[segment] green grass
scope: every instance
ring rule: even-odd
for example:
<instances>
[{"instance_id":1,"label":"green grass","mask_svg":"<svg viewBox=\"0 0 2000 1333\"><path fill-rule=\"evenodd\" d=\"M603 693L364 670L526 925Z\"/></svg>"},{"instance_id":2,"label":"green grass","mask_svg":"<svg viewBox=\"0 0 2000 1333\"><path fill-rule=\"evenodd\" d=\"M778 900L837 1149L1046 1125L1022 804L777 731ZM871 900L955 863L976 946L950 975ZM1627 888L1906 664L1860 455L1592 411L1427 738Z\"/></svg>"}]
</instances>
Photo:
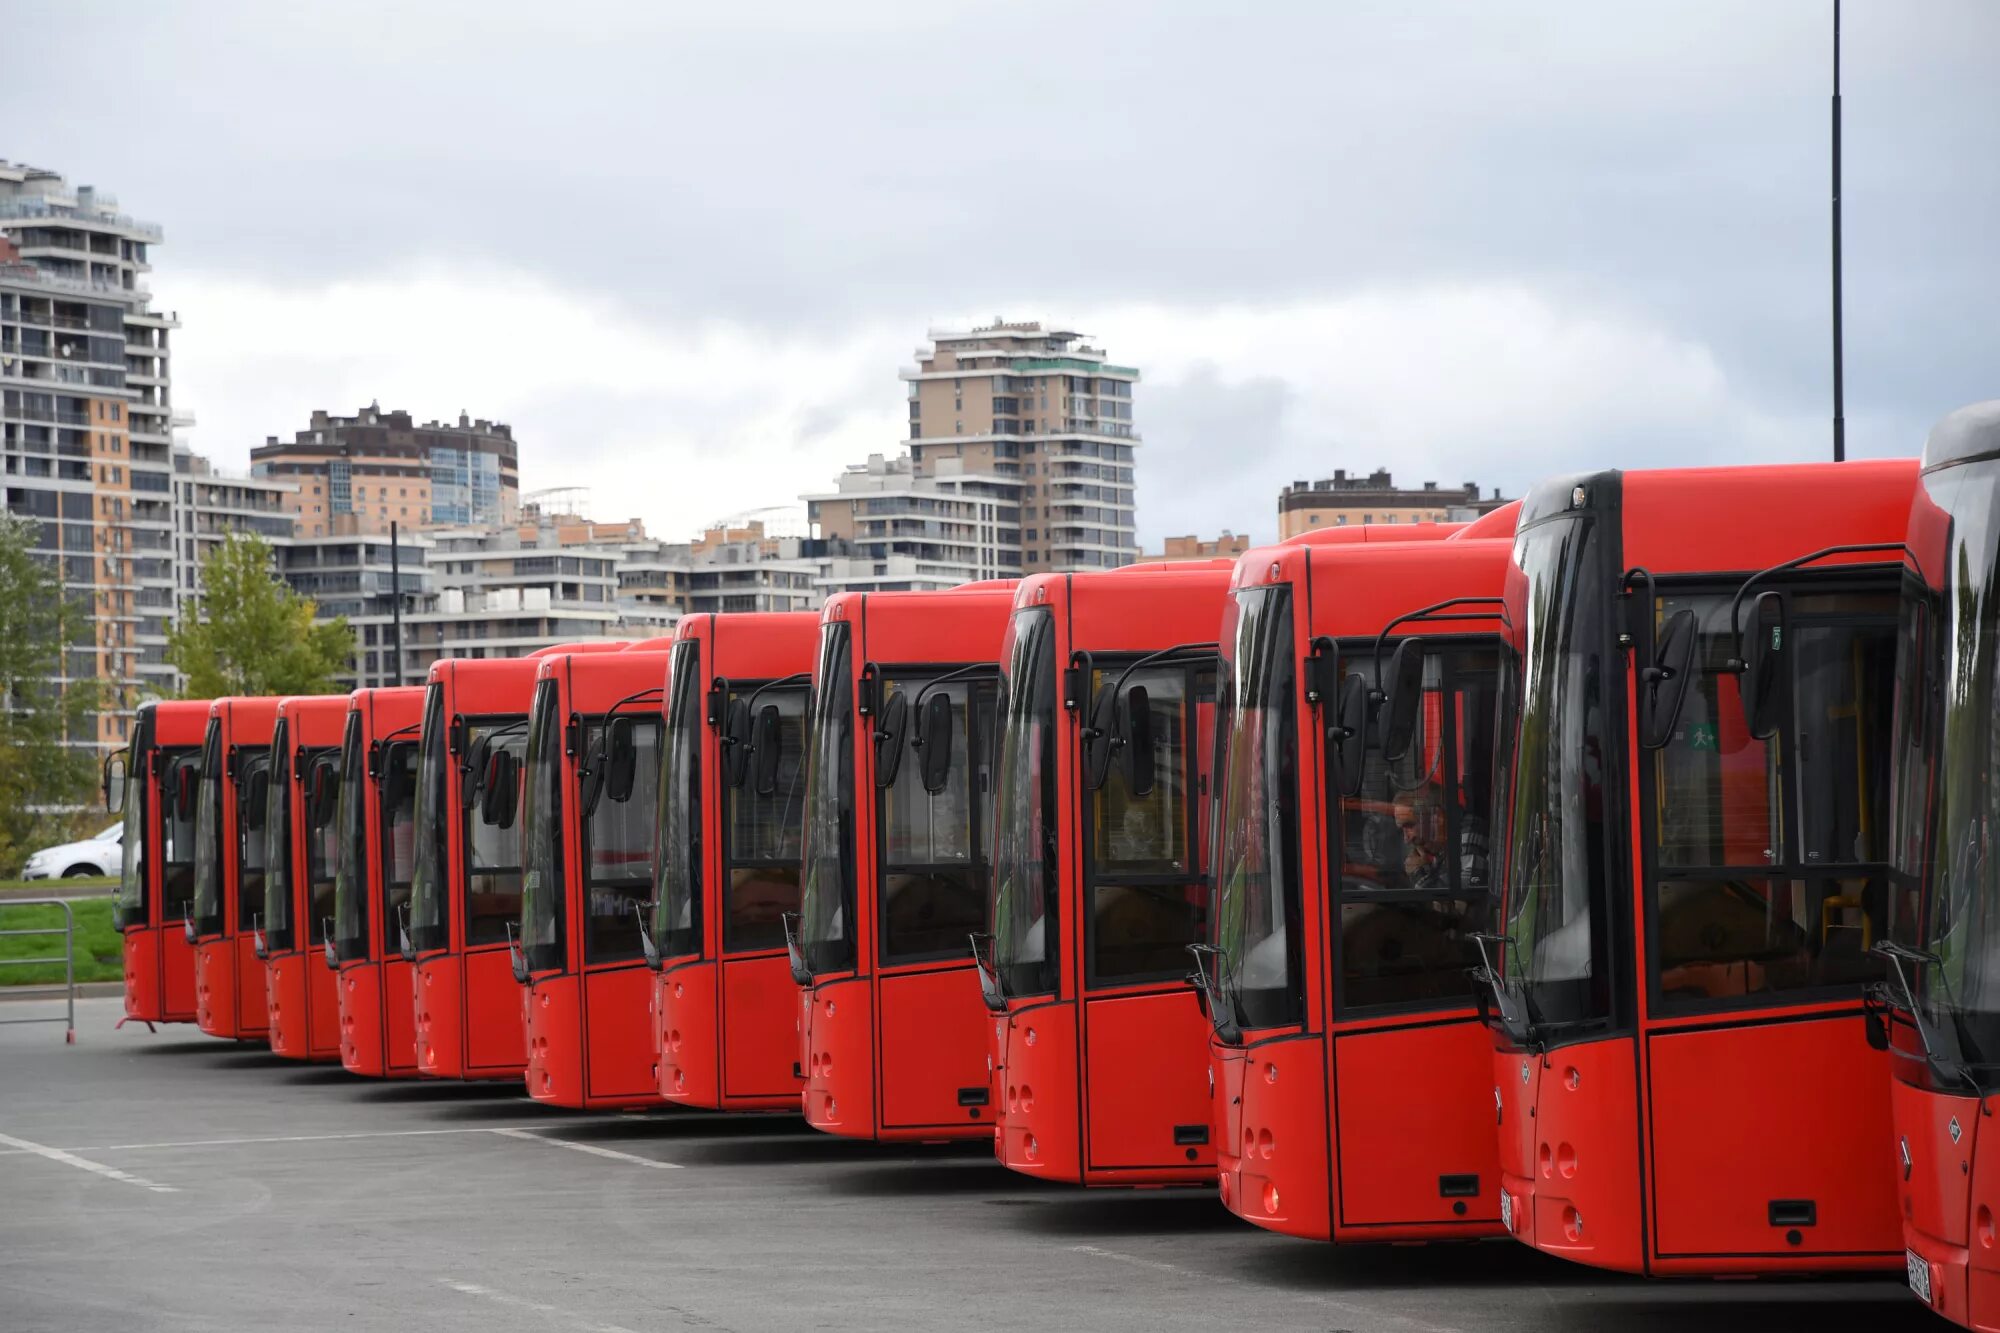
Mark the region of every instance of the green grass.
<instances>
[{"instance_id":1,"label":"green grass","mask_svg":"<svg viewBox=\"0 0 2000 1333\"><path fill-rule=\"evenodd\" d=\"M76 927L76 978L78 982L117 981L122 979L122 940L112 925L113 899L101 898L70 903ZM61 983L65 974L62 959L64 938L59 935L0 936L0 959L31 958L55 958L51 963L0 966L0 986ZM5 897L0 895L0 931L63 926L62 908L52 906L9 907ZM84 881L68 881L72 887Z\"/></svg>"}]
</instances>

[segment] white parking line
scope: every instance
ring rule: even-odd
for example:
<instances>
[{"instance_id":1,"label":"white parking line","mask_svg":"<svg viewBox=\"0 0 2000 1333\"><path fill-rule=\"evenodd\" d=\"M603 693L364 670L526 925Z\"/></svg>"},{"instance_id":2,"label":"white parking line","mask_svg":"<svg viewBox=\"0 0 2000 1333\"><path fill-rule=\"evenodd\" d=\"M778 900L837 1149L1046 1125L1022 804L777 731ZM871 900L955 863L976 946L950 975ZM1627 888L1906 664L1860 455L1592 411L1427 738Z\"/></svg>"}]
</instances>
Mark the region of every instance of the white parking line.
<instances>
[{"instance_id":1,"label":"white parking line","mask_svg":"<svg viewBox=\"0 0 2000 1333\"><path fill-rule=\"evenodd\" d=\"M465 1295L471 1296L509 1307L529 1310L542 1314L565 1316L567 1312L556 1306L530 1300L477 1284L440 1278L440 1284ZM583 1333L634 1333L620 1325L595 1323L583 1320L570 1320L569 1326Z\"/></svg>"},{"instance_id":2,"label":"white parking line","mask_svg":"<svg viewBox=\"0 0 2000 1333\"><path fill-rule=\"evenodd\" d=\"M0 1133L0 1144L124 1183L160 1193L178 1192L174 1187L163 1185L103 1164L76 1155L68 1151L39 1144Z\"/></svg>"},{"instance_id":3,"label":"white parking line","mask_svg":"<svg viewBox=\"0 0 2000 1333\"><path fill-rule=\"evenodd\" d=\"M256 1137L102 1145L74 1150L107 1152L171 1148L250 1145L269 1143L294 1143L464 1134L505 1133L508 1127L459 1127L457 1128Z\"/></svg>"},{"instance_id":4,"label":"white parking line","mask_svg":"<svg viewBox=\"0 0 2000 1333\"><path fill-rule=\"evenodd\" d=\"M518 1128L494 1128L490 1132L508 1137L537 1142L656 1169L682 1169L678 1164L652 1159L584 1143L555 1138Z\"/></svg>"}]
</instances>

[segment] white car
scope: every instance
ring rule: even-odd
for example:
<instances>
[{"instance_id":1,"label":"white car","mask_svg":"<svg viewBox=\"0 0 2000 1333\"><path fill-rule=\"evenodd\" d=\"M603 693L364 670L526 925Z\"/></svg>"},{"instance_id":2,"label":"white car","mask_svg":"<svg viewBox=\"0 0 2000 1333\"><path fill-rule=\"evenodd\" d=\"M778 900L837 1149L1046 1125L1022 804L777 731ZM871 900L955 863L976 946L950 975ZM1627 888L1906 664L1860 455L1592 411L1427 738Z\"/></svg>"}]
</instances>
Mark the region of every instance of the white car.
<instances>
[{"instance_id":1,"label":"white car","mask_svg":"<svg viewBox=\"0 0 2000 1333\"><path fill-rule=\"evenodd\" d=\"M117 876L122 870L122 823L111 827L88 839L40 850L30 856L22 872L22 878L30 880L86 876Z\"/></svg>"}]
</instances>

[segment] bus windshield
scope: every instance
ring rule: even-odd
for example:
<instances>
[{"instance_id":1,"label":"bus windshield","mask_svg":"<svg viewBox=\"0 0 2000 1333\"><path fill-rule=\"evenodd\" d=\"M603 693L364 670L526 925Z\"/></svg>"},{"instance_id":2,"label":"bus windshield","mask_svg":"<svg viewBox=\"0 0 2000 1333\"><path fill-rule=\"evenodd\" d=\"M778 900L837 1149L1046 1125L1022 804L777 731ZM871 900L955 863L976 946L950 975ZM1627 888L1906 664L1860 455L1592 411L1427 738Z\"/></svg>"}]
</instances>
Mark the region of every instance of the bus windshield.
<instances>
[{"instance_id":1,"label":"bus windshield","mask_svg":"<svg viewBox=\"0 0 2000 1333\"><path fill-rule=\"evenodd\" d=\"M1045 605L1017 612L1008 630L1007 654L997 703L1001 724L997 771L993 909L994 965L1004 993L1014 996L1054 994L1058 979L1058 832L1056 782L1057 717L1054 613Z\"/></svg>"},{"instance_id":2,"label":"bus windshield","mask_svg":"<svg viewBox=\"0 0 2000 1333\"><path fill-rule=\"evenodd\" d=\"M343 961L368 958L369 954L367 885L369 864L366 810L366 768L360 712L349 712L342 752L338 803L335 816L336 836L340 847L335 878L334 939L337 957Z\"/></svg>"},{"instance_id":3,"label":"bus windshield","mask_svg":"<svg viewBox=\"0 0 2000 1333\"><path fill-rule=\"evenodd\" d=\"M190 746L160 750L157 761L159 780L152 788L160 796L162 922L180 922L191 909L195 882L197 799L184 805L179 798L185 772L200 769L200 752Z\"/></svg>"},{"instance_id":4,"label":"bus windshield","mask_svg":"<svg viewBox=\"0 0 2000 1333\"><path fill-rule=\"evenodd\" d=\"M1945 1036L1983 1092L1995 1087L2000 1071L2000 858L1993 841L2000 828L2000 774L1993 763L2000 715L2000 598L2000 464L1987 459L1926 474L1923 495L1949 518L1949 532L1931 577L1946 582L1923 657L1938 682L1918 694L1943 712L1927 729L1913 729L1899 755L1900 783L1921 794L1928 784L1934 806L1928 852L1930 880L1922 946L1936 961L1924 968L1918 989L1920 1002L1946 1029ZM1907 848L1923 847L1921 835L1902 839ZM1923 768L1933 762L1937 769L1927 785Z\"/></svg>"},{"instance_id":5,"label":"bus windshield","mask_svg":"<svg viewBox=\"0 0 2000 1333\"><path fill-rule=\"evenodd\" d=\"M221 934L224 922L224 848L222 840L221 806L223 791L222 756L219 719L211 718L202 751L194 830L194 919L197 936Z\"/></svg>"},{"instance_id":6,"label":"bus windshield","mask_svg":"<svg viewBox=\"0 0 2000 1333\"><path fill-rule=\"evenodd\" d=\"M695 955L703 952L702 889L702 833L701 742L705 726L700 685L700 643L689 639L675 645L669 675L665 772L658 789L660 844L652 930L662 957Z\"/></svg>"},{"instance_id":7,"label":"bus windshield","mask_svg":"<svg viewBox=\"0 0 2000 1333\"><path fill-rule=\"evenodd\" d=\"M151 918L147 898L145 861L148 826L147 801L150 785L144 778L146 767L152 756L152 713L147 711L140 714L132 743L125 752L127 764L123 787L122 827L120 838L122 857L115 920L118 929L148 924Z\"/></svg>"},{"instance_id":8,"label":"bus windshield","mask_svg":"<svg viewBox=\"0 0 2000 1333\"><path fill-rule=\"evenodd\" d=\"M659 715L631 717L631 741L636 752L632 789L620 800L601 784L596 784L594 802L583 821L580 859L584 876L583 960L587 963L626 961L642 957L639 913L647 903L654 881L654 847L663 724ZM582 728L581 753L591 756L604 739L609 720L595 717Z\"/></svg>"},{"instance_id":9,"label":"bus windshield","mask_svg":"<svg viewBox=\"0 0 2000 1333\"><path fill-rule=\"evenodd\" d=\"M1215 936L1221 999L1238 1029L1268 1028L1302 1021L1303 982L1300 952L1301 875L1297 781L1297 721L1291 593L1287 586L1240 590L1225 609L1218 699L1224 742L1217 827L1217 896Z\"/></svg>"},{"instance_id":10,"label":"bus windshield","mask_svg":"<svg viewBox=\"0 0 2000 1333\"><path fill-rule=\"evenodd\" d=\"M855 967L856 947L852 925L855 911L854 706L849 627L840 621L825 626L814 682L816 692L810 722L811 749L808 755L801 940L806 966L816 975Z\"/></svg>"},{"instance_id":11,"label":"bus windshield","mask_svg":"<svg viewBox=\"0 0 2000 1333\"><path fill-rule=\"evenodd\" d=\"M413 827L418 831L409 900L410 936L414 948L422 953L443 949L450 943L447 908L450 813L446 724L442 681L432 681L428 687L419 740Z\"/></svg>"},{"instance_id":12,"label":"bus windshield","mask_svg":"<svg viewBox=\"0 0 2000 1333\"><path fill-rule=\"evenodd\" d=\"M724 786L722 793L724 837L723 949L729 953L783 949L783 916L799 910L801 895L801 848L806 794L805 713L808 692L800 685L753 690L746 685L731 696L755 694L754 712L774 709L778 719L775 769L769 791L760 790L760 782L748 777L740 787ZM753 755L750 767L755 771L761 757Z\"/></svg>"},{"instance_id":13,"label":"bus windshield","mask_svg":"<svg viewBox=\"0 0 2000 1333\"><path fill-rule=\"evenodd\" d=\"M382 826L380 833L381 872L383 891L381 931L385 958L399 953L414 869L417 744L411 740L384 742L378 786L378 801Z\"/></svg>"},{"instance_id":14,"label":"bus windshield","mask_svg":"<svg viewBox=\"0 0 2000 1333\"><path fill-rule=\"evenodd\" d=\"M264 912L267 864L264 832L268 798L262 802L250 799L260 775L268 778L270 752L268 748L259 750L236 749L233 762L238 834L237 857L238 903L236 928L246 933L257 927Z\"/></svg>"},{"instance_id":15,"label":"bus windshield","mask_svg":"<svg viewBox=\"0 0 2000 1333\"><path fill-rule=\"evenodd\" d=\"M263 820L265 879L265 910L263 928L267 948L272 951L289 949L292 944L292 897L293 887L290 815L292 769L287 720L278 719L266 762L269 774Z\"/></svg>"},{"instance_id":16,"label":"bus windshield","mask_svg":"<svg viewBox=\"0 0 2000 1333\"><path fill-rule=\"evenodd\" d=\"M1521 639L1518 722L1512 737L1512 792L1505 891L1505 985L1526 1000L1524 1013L1533 1021L1575 1025L1612 1016L1607 933L1611 876L1606 843L1606 802L1611 675L1604 659L1608 602L1597 549L1597 521L1587 514L1546 521L1519 536L1507 600ZM1530 1036L1516 1025L1516 1040Z\"/></svg>"},{"instance_id":17,"label":"bus windshield","mask_svg":"<svg viewBox=\"0 0 2000 1333\"><path fill-rule=\"evenodd\" d=\"M991 757L996 692L993 680L963 678L930 685L931 675L885 673L881 682L884 701L902 693L908 707L913 742L919 700L941 695L950 700L953 735L948 739L951 759L943 789L933 794L924 785L919 751L911 749L897 768L895 779L882 793L881 887L882 911L881 958L896 963L966 955L972 936L983 929L988 902L985 794L992 790Z\"/></svg>"},{"instance_id":18,"label":"bus windshield","mask_svg":"<svg viewBox=\"0 0 2000 1333\"><path fill-rule=\"evenodd\" d=\"M518 922L521 916L523 873L523 822L520 816L522 796L519 774L525 750L527 726L526 715L503 715L474 722L466 735L469 754L508 752L516 762L516 788L511 794L512 817L503 824L488 824L473 805L459 813L465 856L463 888L465 942L469 947L504 943L509 925ZM461 782L471 783L474 775L462 772Z\"/></svg>"},{"instance_id":19,"label":"bus windshield","mask_svg":"<svg viewBox=\"0 0 2000 1333\"><path fill-rule=\"evenodd\" d=\"M562 967L564 962L564 893L562 787L564 760L559 691L555 680L542 680L536 690L526 747L523 820L525 831L521 937L530 969L545 970Z\"/></svg>"}]
</instances>

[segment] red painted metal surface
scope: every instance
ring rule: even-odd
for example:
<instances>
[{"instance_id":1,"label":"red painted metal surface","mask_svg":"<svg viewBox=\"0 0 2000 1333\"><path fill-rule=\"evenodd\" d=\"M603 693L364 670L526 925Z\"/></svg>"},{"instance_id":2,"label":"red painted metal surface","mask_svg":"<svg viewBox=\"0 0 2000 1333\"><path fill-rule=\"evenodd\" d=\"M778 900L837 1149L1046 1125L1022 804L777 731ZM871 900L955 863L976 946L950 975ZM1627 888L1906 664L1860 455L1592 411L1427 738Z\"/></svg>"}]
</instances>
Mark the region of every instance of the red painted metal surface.
<instances>
[{"instance_id":1,"label":"red painted metal surface","mask_svg":"<svg viewBox=\"0 0 2000 1333\"><path fill-rule=\"evenodd\" d=\"M356 690L350 697L341 767L340 849L334 942L338 962L337 995L341 1063L350 1072L369 1077L402 1078L417 1075L411 967L392 942L397 928L390 889L409 867L414 849L414 822L407 805L414 792L385 809L385 780L400 764L406 776L413 768L424 690L414 686Z\"/></svg>"},{"instance_id":2,"label":"red painted metal surface","mask_svg":"<svg viewBox=\"0 0 2000 1333\"><path fill-rule=\"evenodd\" d=\"M1394 919L1368 897L1381 869L1354 861L1349 826L1388 814L1371 796L1335 794L1318 738L1334 723L1334 700L1317 700L1304 670L1293 670L1288 705L1298 720L1296 791L1300 933L1292 1021L1246 1026L1209 1044L1222 1199L1240 1218L1281 1233L1329 1242L1422 1241L1499 1233L1499 1171L1488 1082L1492 1046L1477 1021L1469 985L1443 986L1421 994L1358 994L1384 950L1402 940ZM1369 667L1385 631L1384 654L1406 638L1433 639L1436 652L1494 653L1498 626L1491 602L1459 605L1460 620L1397 620L1452 599L1495 599L1501 591L1514 513L1511 506L1474 524L1352 529L1246 553L1237 560L1231 588L1240 600L1284 594L1292 636L1285 650L1301 664L1322 644L1338 645L1342 675ZM1244 670L1244 647L1225 637L1232 672Z\"/></svg>"},{"instance_id":3,"label":"red painted metal surface","mask_svg":"<svg viewBox=\"0 0 2000 1333\"><path fill-rule=\"evenodd\" d=\"M1602 838L1604 864L1588 876L1591 910L1605 926L1592 940L1591 1011L1524 1041L1496 1019L1493 1103L1515 1236L1537 1248L1595 1266L1660 1276L1743 1275L1900 1268L1902 1241L1885 1145L1892 1141L1884 1059L1862 1040L1859 981L1842 974L1817 985L1778 981L1805 945L1773 943L1767 961L1706 963L1708 953L1730 957L1729 917L1688 918L1687 897L1663 906L1655 813L1644 798L1660 761L1640 743L1641 651L1649 634L1644 575L1658 581L1659 596L1731 595L1746 575L1837 545L1903 542L1917 473L1913 461L1874 461L1846 464L1598 474L1545 485L1525 503L1522 553L1539 526L1550 541L1578 521L1594 524L1605 588L1632 585L1632 598L1610 591L1589 610L1607 628L1601 723L1602 803L1568 815ZM1715 680L1714 730L1690 739L1685 721L1672 739L1682 753L1715 752L1717 805L1734 810L1763 787L1762 764L1739 762L1749 738L1730 673L1711 667L1701 673ZM1777 582L1794 598L1837 589L1891 589L1902 559L1894 551L1835 554ZM1723 861L1782 864L1787 825L1712 835ZM1530 618L1551 613L1529 604L1527 573L1510 570L1507 598L1517 648L1531 654ZM1884 756L1863 751L1820 782L1853 791L1872 787ZM1779 885L1751 923L1757 930L1804 888ZM1887 697L1861 700L1859 715L1887 714ZM1803 771L1790 751L1772 772Z\"/></svg>"},{"instance_id":4,"label":"red painted metal surface","mask_svg":"<svg viewBox=\"0 0 2000 1333\"><path fill-rule=\"evenodd\" d=\"M254 953L254 924L263 911L263 809L249 809L249 772L267 761L279 701L274 698L227 698L211 701L200 800L216 802L212 849L197 848L197 854L210 849L215 880L209 890L217 913L204 919L199 906L205 888L197 877L195 989L197 1023L207 1035L240 1040L268 1039L264 969ZM197 839L204 836L198 815Z\"/></svg>"},{"instance_id":5,"label":"red painted metal surface","mask_svg":"<svg viewBox=\"0 0 2000 1333\"><path fill-rule=\"evenodd\" d=\"M644 961L637 911L652 893L661 710L667 641L650 640L610 653L551 652L536 661L536 691L531 705L524 783L524 891L517 967L525 971L525 1086L535 1100L576 1109L655 1105L660 1099L650 975ZM615 716L651 729L636 761L637 786L623 802L601 793L595 811L584 812L593 744Z\"/></svg>"},{"instance_id":6,"label":"red painted metal surface","mask_svg":"<svg viewBox=\"0 0 2000 1333\"><path fill-rule=\"evenodd\" d=\"M753 783L732 784L725 769L727 716L734 700L768 702L799 718L787 733L793 746L800 745L804 701L818 633L819 616L802 612L687 616L677 626L667 690L668 781L693 789L669 815L700 831L694 839L663 835L652 934L660 960L650 993L659 1095L676 1104L722 1110L798 1110L803 1090L797 995L779 928L782 915L799 910L798 808L789 782L760 797ZM786 840L767 847L742 847L738 828L762 817L781 826ZM802 772L796 749L789 770Z\"/></svg>"},{"instance_id":7,"label":"red painted metal surface","mask_svg":"<svg viewBox=\"0 0 2000 1333\"><path fill-rule=\"evenodd\" d=\"M923 835L883 833L904 802L919 802L916 756L899 759L896 782L883 789L872 713L896 693L911 701L931 683L955 696L949 792L965 792L971 746L991 744L972 722L990 691L1014 585L1003 581L935 593L838 594L822 610L807 800L806 885L798 964L810 977L803 1035L806 1119L824 1132L878 1140L992 1139L994 1102L988 1028L968 941L983 919L983 858L969 844L963 796ZM963 670L953 685L938 678ZM923 706L908 707L909 726Z\"/></svg>"},{"instance_id":8,"label":"red painted metal surface","mask_svg":"<svg viewBox=\"0 0 2000 1333\"><path fill-rule=\"evenodd\" d=\"M412 886L413 1020L420 1075L463 1080L516 1079L524 1075L526 1056L519 1006L519 985L512 975L502 923L519 915L520 833L518 822L504 830L485 824L469 798L481 776L468 771L476 750L502 745L520 753L540 655L514 659L443 659L430 668L419 756L421 795L417 881Z\"/></svg>"},{"instance_id":9,"label":"red painted metal surface","mask_svg":"<svg viewBox=\"0 0 2000 1333\"><path fill-rule=\"evenodd\" d=\"M336 763L348 708L347 695L289 697L279 700L269 766L271 797L266 814L267 865L284 868L269 880L263 936L269 1043L273 1053L299 1060L330 1061L340 1059L336 975L324 962L325 926L332 912L333 838L331 810L316 812L308 807L314 768ZM337 767L321 778L338 785ZM273 836L274 821L281 821L283 833Z\"/></svg>"},{"instance_id":10,"label":"red painted metal surface","mask_svg":"<svg viewBox=\"0 0 2000 1333\"><path fill-rule=\"evenodd\" d=\"M116 918L122 937L126 1019L148 1023L195 1021L195 979L193 949L186 938L183 916L192 895L192 812L176 817L174 774L177 765L196 762L207 724L209 701L169 701L142 704L135 719L134 742L125 753L127 780L124 788L126 847Z\"/></svg>"}]
</instances>

